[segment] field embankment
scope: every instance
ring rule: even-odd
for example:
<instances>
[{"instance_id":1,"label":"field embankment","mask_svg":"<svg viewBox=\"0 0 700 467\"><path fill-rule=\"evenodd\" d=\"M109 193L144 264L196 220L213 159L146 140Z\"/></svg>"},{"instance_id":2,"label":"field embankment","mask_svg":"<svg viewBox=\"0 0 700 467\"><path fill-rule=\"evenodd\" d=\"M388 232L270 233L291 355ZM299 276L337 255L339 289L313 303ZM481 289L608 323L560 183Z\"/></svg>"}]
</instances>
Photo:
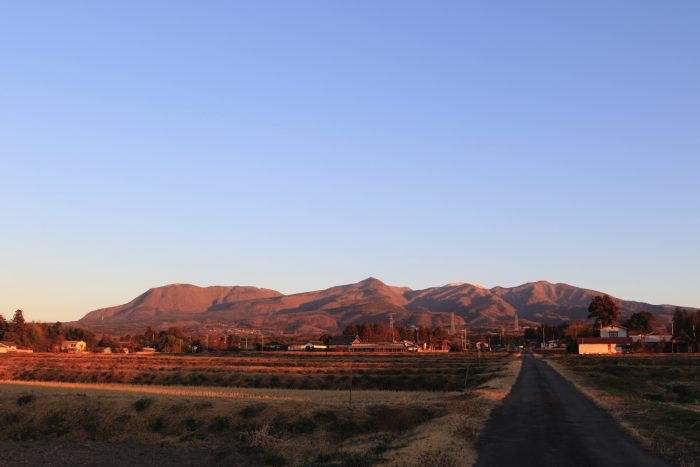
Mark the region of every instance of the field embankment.
<instances>
[{"instance_id":1,"label":"field embankment","mask_svg":"<svg viewBox=\"0 0 700 467\"><path fill-rule=\"evenodd\" d=\"M102 446L171 446L183 450L184 456L206 449L220 450L250 465L411 465L439 462L443 465L469 465L473 460L470 447L493 406L514 380L519 360L507 355L494 355L479 360L466 355L419 356L357 355L318 359L312 355L291 356L287 355L232 358L98 356L57 358L79 366L72 369L67 362L50 372L53 355L0 358L0 371L5 376L44 375L32 381L7 381L0 385L0 439L28 442L52 439L57 447L56 456L60 456L62 442L67 446L84 442ZM142 382L148 370L155 373L145 385L80 382L100 379L111 364ZM414 378L432 374L429 367L446 369L444 390L421 390ZM188 367L188 374L202 374L199 385L152 385L152 381L180 381L167 376ZM220 377L225 381L250 381L250 386L212 386ZM129 373L121 366L133 361L137 365ZM287 389L301 381L303 386L319 389ZM269 381L275 382L266 388L255 387ZM371 385L385 389L359 389ZM410 390L394 390L402 384ZM237 379L227 379L231 371ZM368 377L372 384L361 382ZM397 380L403 375L407 382Z\"/></svg>"},{"instance_id":2,"label":"field embankment","mask_svg":"<svg viewBox=\"0 0 700 467\"><path fill-rule=\"evenodd\" d=\"M627 356L593 357L551 357L546 360L598 405L610 412L625 429L651 451L675 465L690 466L700 466L700 356L650 355L631 355Z\"/></svg>"}]
</instances>

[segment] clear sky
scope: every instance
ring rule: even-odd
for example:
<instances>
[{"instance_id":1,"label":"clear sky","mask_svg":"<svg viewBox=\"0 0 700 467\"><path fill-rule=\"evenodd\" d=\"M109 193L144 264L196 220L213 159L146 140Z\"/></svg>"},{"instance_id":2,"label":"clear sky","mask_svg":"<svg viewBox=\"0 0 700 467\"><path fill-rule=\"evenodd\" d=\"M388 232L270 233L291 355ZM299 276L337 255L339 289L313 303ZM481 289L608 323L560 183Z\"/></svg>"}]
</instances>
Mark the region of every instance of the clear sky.
<instances>
[{"instance_id":1,"label":"clear sky","mask_svg":"<svg viewBox=\"0 0 700 467\"><path fill-rule=\"evenodd\" d=\"M687 1L346 1L28 1L0 3L0 313L6 316L23 307L27 319L67 321L94 309L126 302L151 287L180 281L200 285L256 285L293 293L376 277L390 284L421 288L458 281L509 286L542 279L602 290L623 298L700 307L700 1Z\"/></svg>"}]
</instances>

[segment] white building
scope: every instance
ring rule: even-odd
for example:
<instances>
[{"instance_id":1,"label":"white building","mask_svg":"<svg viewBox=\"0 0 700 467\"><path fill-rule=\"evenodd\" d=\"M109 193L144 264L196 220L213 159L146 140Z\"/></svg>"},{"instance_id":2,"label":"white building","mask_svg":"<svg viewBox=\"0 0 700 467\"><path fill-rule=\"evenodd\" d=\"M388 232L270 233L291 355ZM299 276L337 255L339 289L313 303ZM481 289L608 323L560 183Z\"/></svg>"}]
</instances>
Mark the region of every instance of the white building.
<instances>
[{"instance_id":1,"label":"white building","mask_svg":"<svg viewBox=\"0 0 700 467\"><path fill-rule=\"evenodd\" d=\"M577 340L579 354L613 354L622 353L627 345L628 346L633 342L631 338L627 337L582 337Z\"/></svg>"},{"instance_id":2,"label":"white building","mask_svg":"<svg viewBox=\"0 0 700 467\"><path fill-rule=\"evenodd\" d=\"M77 341L64 341L61 345L61 351L69 353L81 353L87 351L87 345L85 341L79 340Z\"/></svg>"},{"instance_id":3,"label":"white building","mask_svg":"<svg viewBox=\"0 0 700 467\"><path fill-rule=\"evenodd\" d=\"M600 338L611 338L624 337L628 337L628 331L626 327L620 326L613 325L600 328Z\"/></svg>"},{"instance_id":4,"label":"white building","mask_svg":"<svg viewBox=\"0 0 700 467\"><path fill-rule=\"evenodd\" d=\"M17 346L14 342L8 341L0 341L0 353L4 353L13 352L17 350Z\"/></svg>"}]
</instances>

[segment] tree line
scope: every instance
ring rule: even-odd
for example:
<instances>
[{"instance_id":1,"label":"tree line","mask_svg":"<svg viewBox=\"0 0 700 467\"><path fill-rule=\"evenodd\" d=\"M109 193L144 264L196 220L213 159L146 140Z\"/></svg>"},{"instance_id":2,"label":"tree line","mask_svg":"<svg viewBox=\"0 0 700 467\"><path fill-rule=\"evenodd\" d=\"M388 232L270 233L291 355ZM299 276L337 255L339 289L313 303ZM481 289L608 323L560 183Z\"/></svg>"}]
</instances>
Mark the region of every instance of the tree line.
<instances>
[{"instance_id":1,"label":"tree line","mask_svg":"<svg viewBox=\"0 0 700 467\"><path fill-rule=\"evenodd\" d=\"M64 326L61 322L49 323L26 322L22 310L17 310L9 321L0 314L0 340L11 341L18 345L38 351L60 351L62 342L69 340L84 340L90 350L104 346L115 349L126 348L131 351L150 346L161 352L196 352L204 350L225 351L235 351L247 347L261 348L272 343L289 343L290 336L220 333L202 336L189 334L178 326L159 331L149 327L141 334L128 334L116 337L106 334L98 338L93 332L81 328ZM593 298L588 308L588 320L555 325L543 325L525 330L524 341L540 343L544 340L560 340L574 351L578 337L596 337L599 327L621 324L633 333L648 334L659 327L658 319L649 311L639 311L622 320L618 304L609 295L601 295ZM347 324L341 332L345 335L358 335L364 342L377 341L408 340L416 342L439 342L446 338L451 338L453 348L459 348L461 342L441 327L411 326L397 325L392 329L383 321L365 322ZM688 351L700 351L700 312L676 308L672 320L672 337L675 342L687 347ZM515 338L501 335L493 337L495 343L501 345L513 344ZM327 343L332 336L324 334L318 339ZM665 346L659 345L657 350L663 351Z\"/></svg>"},{"instance_id":2,"label":"tree line","mask_svg":"<svg viewBox=\"0 0 700 467\"><path fill-rule=\"evenodd\" d=\"M29 348L35 351L60 351L61 345L64 341L75 340L82 340L86 342L89 347L93 347L97 342L97 338L91 331L75 327L64 327L61 322L49 323L26 322L22 310L16 310L12 319L7 320L0 314L0 340L6 341L10 341L22 347Z\"/></svg>"},{"instance_id":3,"label":"tree line","mask_svg":"<svg viewBox=\"0 0 700 467\"><path fill-rule=\"evenodd\" d=\"M345 326L342 332L343 335L357 335L363 342L376 341L380 341L407 340L417 342L436 342L448 337L448 331L439 326L435 327L415 326L394 326L393 331L384 321L366 322L358 323L351 323Z\"/></svg>"}]
</instances>

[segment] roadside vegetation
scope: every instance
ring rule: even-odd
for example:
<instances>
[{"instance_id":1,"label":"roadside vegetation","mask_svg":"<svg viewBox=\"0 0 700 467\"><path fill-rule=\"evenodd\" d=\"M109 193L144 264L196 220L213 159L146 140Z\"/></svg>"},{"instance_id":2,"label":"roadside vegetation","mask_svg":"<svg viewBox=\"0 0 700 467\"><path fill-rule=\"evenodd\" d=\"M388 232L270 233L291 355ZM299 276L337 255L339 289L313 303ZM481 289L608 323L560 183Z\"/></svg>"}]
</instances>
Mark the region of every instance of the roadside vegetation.
<instances>
[{"instance_id":1,"label":"roadside vegetation","mask_svg":"<svg viewBox=\"0 0 700 467\"><path fill-rule=\"evenodd\" d=\"M219 396L195 395L193 386L140 386L121 389L119 385L91 384L76 388L49 382L3 384L0 393L0 438L18 440L51 439L57 442L83 440L196 447L225 447L236 449L254 464L279 465L417 465L429 462L433 465L470 465L476 459L472 445L494 406L507 394L517 375L520 360L506 354L477 359L471 356L446 354L441 356L378 356L355 355L322 359L309 355L242 358L213 358L106 356L70 357L58 373L63 377L52 381L68 381L70 365L79 365L78 374L89 380L88 374L101 375L105 362L149 363L135 369L135 374L143 375L153 371L160 377L192 365L199 374L224 376L227 372L244 375L252 382L265 375L279 378L266 389L256 388L267 378L246 387L197 389L204 391L220 391ZM34 354L0 359L3 378L8 376L8 362L12 359L12 372L18 371L23 359L26 368L49 367L57 362L42 360L53 356ZM432 366L453 375L441 386L427 390L414 381L424 371L429 374ZM392 390L359 390L368 375L375 386ZM297 379L311 377L306 389L283 389L296 386ZM408 390L398 390L397 376L408 380ZM350 393L349 362L353 358L353 389ZM177 390L181 393L159 393L159 388ZM345 376L344 386L336 380Z\"/></svg>"},{"instance_id":2,"label":"roadside vegetation","mask_svg":"<svg viewBox=\"0 0 700 467\"><path fill-rule=\"evenodd\" d=\"M675 465L690 466L700 466L700 356L693 355L666 354L650 356L572 357L549 358L549 362L599 405L610 412L622 426L651 451Z\"/></svg>"}]
</instances>

